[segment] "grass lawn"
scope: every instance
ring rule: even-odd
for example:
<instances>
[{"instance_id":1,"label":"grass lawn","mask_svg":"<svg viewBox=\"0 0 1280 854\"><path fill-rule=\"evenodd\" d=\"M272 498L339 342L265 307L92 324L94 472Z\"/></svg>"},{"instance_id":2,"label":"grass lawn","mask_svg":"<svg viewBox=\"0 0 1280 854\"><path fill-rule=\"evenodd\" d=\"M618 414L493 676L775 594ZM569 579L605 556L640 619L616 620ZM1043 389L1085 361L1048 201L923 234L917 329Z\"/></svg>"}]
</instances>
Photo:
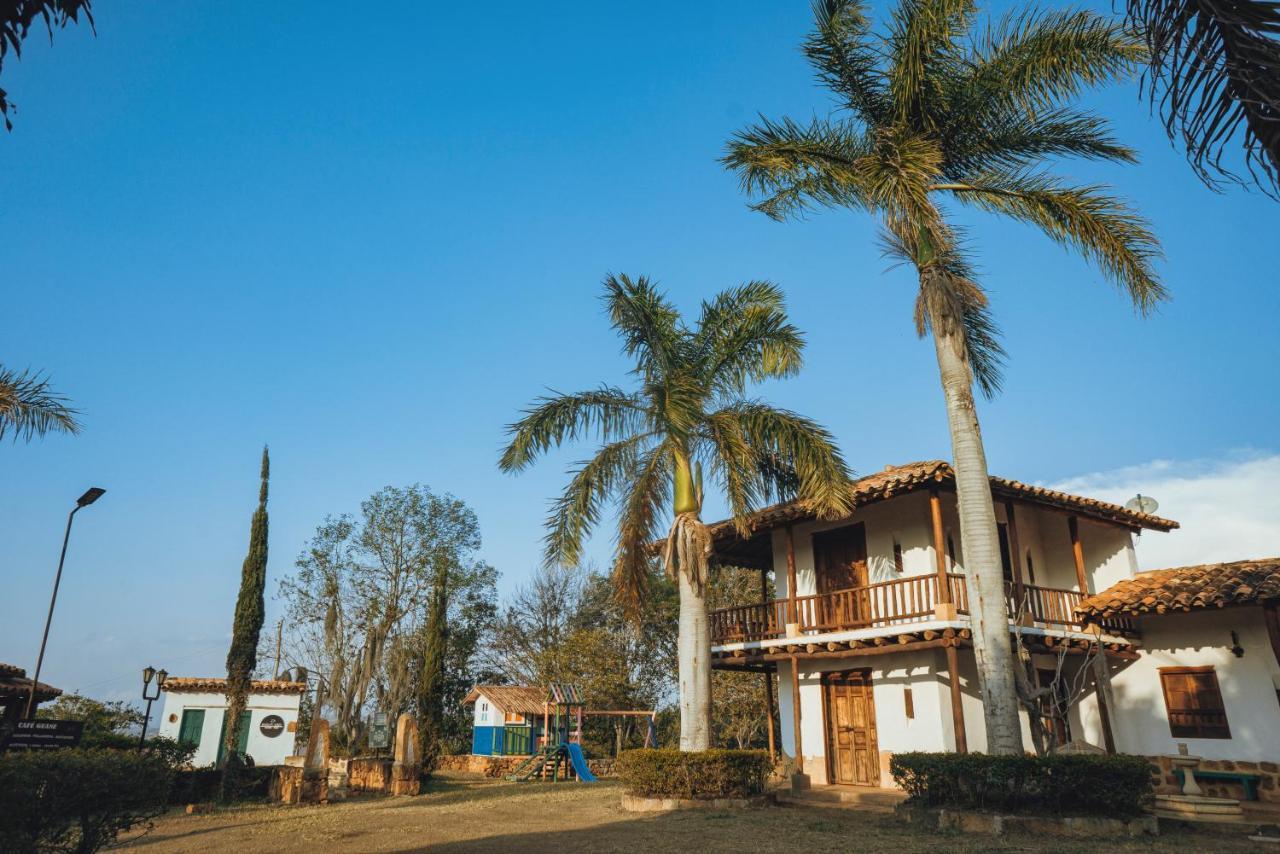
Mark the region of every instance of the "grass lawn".
<instances>
[{"instance_id":1,"label":"grass lawn","mask_svg":"<svg viewBox=\"0 0 1280 854\"><path fill-rule=\"evenodd\" d=\"M627 852L631 854L678 851L694 854L761 852L983 852L987 851L1122 852L1256 851L1244 837L1182 833L1146 839L1069 842L1059 839L930 833L902 825L889 816L846 809L790 806L738 811L700 811L653 815L626 814L619 808L620 788L614 783L517 784L460 776L434 778L426 794L415 798L360 798L324 806L295 807L257 805L192 816L176 812L158 820L154 830L128 843L127 850L154 852L258 852L280 854L338 851L353 852Z\"/></svg>"}]
</instances>

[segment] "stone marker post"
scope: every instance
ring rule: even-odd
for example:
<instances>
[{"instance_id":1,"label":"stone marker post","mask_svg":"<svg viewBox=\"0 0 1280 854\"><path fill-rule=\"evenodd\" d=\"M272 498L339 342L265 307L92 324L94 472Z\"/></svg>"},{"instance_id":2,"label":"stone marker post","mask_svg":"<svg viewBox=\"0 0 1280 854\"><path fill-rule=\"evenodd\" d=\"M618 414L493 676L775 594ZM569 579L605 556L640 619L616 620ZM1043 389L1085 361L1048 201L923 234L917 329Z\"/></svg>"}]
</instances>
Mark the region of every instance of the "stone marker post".
<instances>
[{"instance_id":1,"label":"stone marker post","mask_svg":"<svg viewBox=\"0 0 1280 854\"><path fill-rule=\"evenodd\" d=\"M394 758L391 771L391 779L390 794L395 795L416 795L420 793L421 755L416 719L406 712L399 716L397 724Z\"/></svg>"},{"instance_id":2,"label":"stone marker post","mask_svg":"<svg viewBox=\"0 0 1280 854\"><path fill-rule=\"evenodd\" d=\"M304 765L302 783L299 799L300 803L320 803L328 800L329 752L329 725L327 720L317 716L313 720Z\"/></svg>"}]
</instances>

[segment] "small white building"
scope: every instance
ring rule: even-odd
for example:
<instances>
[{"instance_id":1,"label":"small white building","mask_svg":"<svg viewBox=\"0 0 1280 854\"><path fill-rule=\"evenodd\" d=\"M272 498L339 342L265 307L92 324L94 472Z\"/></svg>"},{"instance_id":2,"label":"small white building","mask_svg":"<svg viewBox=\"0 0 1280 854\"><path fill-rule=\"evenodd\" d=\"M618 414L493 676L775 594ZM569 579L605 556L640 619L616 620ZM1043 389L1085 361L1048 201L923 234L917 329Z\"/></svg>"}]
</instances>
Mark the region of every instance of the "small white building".
<instances>
[{"instance_id":1,"label":"small white building","mask_svg":"<svg viewBox=\"0 0 1280 854\"><path fill-rule=\"evenodd\" d=\"M163 687L165 696L158 735L196 746L192 764L197 767L211 766L222 757L227 705L226 680L221 678L168 677ZM294 751L301 699L306 683L283 681L253 681L240 727L239 750L251 756L256 766L282 764Z\"/></svg>"}]
</instances>

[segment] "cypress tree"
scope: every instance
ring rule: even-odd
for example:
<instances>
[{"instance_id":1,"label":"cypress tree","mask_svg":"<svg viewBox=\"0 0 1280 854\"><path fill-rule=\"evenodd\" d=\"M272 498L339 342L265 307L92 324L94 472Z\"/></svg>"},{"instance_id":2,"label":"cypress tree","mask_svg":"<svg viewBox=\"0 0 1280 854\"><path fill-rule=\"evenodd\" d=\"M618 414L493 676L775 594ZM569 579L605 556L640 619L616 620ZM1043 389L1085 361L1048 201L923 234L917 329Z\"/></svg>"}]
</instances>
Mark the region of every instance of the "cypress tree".
<instances>
[{"instance_id":1,"label":"cypress tree","mask_svg":"<svg viewBox=\"0 0 1280 854\"><path fill-rule=\"evenodd\" d=\"M236 779L243 760L238 751L240 717L246 706L252 675L257 665L257 654L260 632L264 622L264 595L268 549L268 520L267 507L269 472L268 448L263 448L259 502L252 518L248 553L243 564L241 583L235 611L232 639L227 658L227 692L228 706L225 719L224 764L221 785L221 797L224 802L232 800L236 786Z\"/></svg>"},{"instance_id":2,"label":"cypress tree","mask_svg":"<svg viewBox=\"0 0 1280 854\"><path fill-rule=\"evenodd\" d=\"M433 587L422 644L422 658L417 687L417 709L423 767L424 771L433 768L442 751L443 695L445 663L448 645L448 605L449 559L437 555Z\"/></svg>"}]
</instances>

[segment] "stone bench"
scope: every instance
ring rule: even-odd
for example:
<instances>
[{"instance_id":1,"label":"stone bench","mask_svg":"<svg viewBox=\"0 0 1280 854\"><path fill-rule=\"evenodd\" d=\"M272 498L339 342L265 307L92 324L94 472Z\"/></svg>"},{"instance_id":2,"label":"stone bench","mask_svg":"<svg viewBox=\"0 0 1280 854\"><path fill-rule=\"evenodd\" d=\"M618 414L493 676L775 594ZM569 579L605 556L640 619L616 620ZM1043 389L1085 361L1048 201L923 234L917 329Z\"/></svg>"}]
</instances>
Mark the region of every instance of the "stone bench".
<instances>
[{"instance_id":1,"label":"stone bench","mask_svg":"<svg viewBox=\"0 0 1280 854\"><path fill-rule=\"evenodd\" d=\"M1258 801L1258 786L1262 775L1240 771L1212 770L1194 769L1193 774L1197 781L1205 780L1209 781L1216 780L1240 784L1244 791L1244 800L1253 801ZM1173 771L1180 787L1184 784L1184 771L1179 768Z\"/></svg>"}]
</instances>

